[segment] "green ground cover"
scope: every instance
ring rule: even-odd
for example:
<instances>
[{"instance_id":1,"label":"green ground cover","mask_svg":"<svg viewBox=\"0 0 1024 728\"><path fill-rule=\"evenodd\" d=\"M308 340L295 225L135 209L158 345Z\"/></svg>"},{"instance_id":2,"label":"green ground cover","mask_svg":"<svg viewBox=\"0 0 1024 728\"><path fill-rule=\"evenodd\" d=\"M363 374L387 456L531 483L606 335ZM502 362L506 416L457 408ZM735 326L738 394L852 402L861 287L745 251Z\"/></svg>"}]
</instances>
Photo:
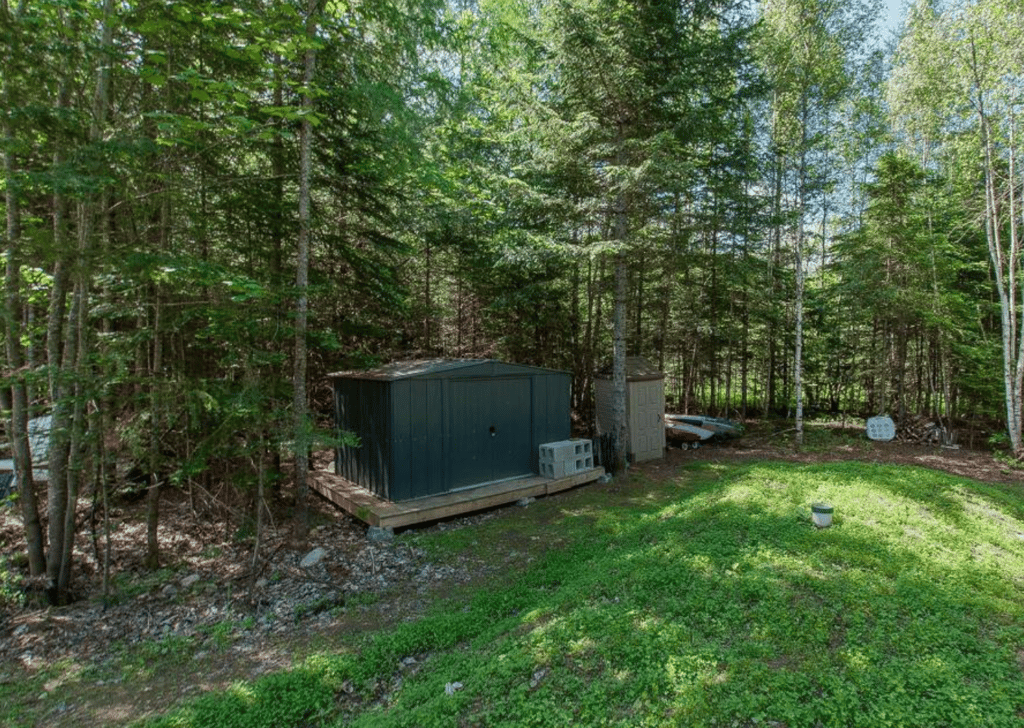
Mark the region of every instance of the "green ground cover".
<instances>
[{"instance_id":1,"label":"green ground cover","mask_svg":"<svg viewBox=\"0 0 1024 728\"><path fill-rule=\"evenodd\" d=\"M1020 726L1024 720L1024 505L1017 488L988 486L917 468L850 463L811 465L758 463L745 465L695 465L658 484L635 477L618 493L578 491L573 497L546 499L514 515L459 530L409 536L438 557L474 548L485 559L489 551L518 538L534 543L533 559L495 583L460 594L426 618L371 634L346 652L315 655L294 669L198 699L148 726L553 726L580 725L662 726ZM816 531L808 505L819 499L835 504L835 526Z\"/></svg>"}]
</instances>

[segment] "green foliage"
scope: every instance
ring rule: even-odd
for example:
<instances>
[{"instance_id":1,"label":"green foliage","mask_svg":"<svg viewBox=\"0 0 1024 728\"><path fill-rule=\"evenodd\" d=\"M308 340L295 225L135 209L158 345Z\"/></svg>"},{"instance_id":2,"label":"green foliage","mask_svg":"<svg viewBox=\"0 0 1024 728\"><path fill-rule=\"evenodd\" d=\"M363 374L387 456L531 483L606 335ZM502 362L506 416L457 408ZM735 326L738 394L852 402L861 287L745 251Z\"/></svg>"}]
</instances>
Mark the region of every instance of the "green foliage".
<instances>
[{"instance_id":1,"label":"green foliage","mask_svg":"<svg viewBox=\"0 0 1024 728\"><path fill-rule=\"evenodd\" d=\"M113 576L112 585L113 598L118 601L128 601L140 595L160 587L175 577L176 572L170 568L163 568L140 575L127 572L118 573Z\"/></svg>"},{"instance_id":2,"label":"green foliage","mask_svg":"<svg viewBox=\"0 0 1024 728\"><path fill-rule=\"evenodd\" d=\"M140 669L152 672L158 669L159 664L167 665L183 663L192 658L195 647L193 638L172 635L150 642L142 642L129 651L131 661Z\"/></svg>"},{"instance_id":3,"label":"green foliage","mask_svg":"<svg viewBox=\"0 0 1024 728\"><path fill-rule=\"evenodd\" d=\"M826 453L840 448L865 452L870 449L870 444L861 428L857 432L844 431L828 426L817 426L813 424L807 424L804 433L804 438L800 450L809 453L815 452Z\"/></svg>"},{"instance_id":4,"label":"green foliage","mask_svg":"<svg viewBox=\"0 0 1024 728\"><path fill-rule=\"evenodd\" d=\"M745 466L696 465L666 484L632 483L636 495L609 509L596 496L538 505L528 532L559 541L558 547L537 550L534 562L503 577L503 585L471 591L444 610L369 636L352 652L314 657L302 668L207 697L155 723L170 726L244 725L289 720L352 726L563 725L761 724L1014 726L1024 698L1015 646L1024 638L1024 619L1017 581L1024 572L1024 503L1013 488L981 485L924 469L847 463L814 466L756 463ZM525 524L511 518L422 538L436 554L467 549L467 530L483 544L521 532ZM360 711L330 718L332 695L350 681L368 703ZM398 662L415 655L420 665L392 687L385 703L369 708L382 683L393 679ZM835 505L834 526L820 531L811 526L809 504L820 499ZM449 694L445 686L456 681L464 687ZM267 694L281 701L271 709ZM275 693L284 684L293 694Z\"/></svg>"},{"instance_id":5,"label":"green foliage","mask_svg":"<svg viewBox=\"0 0 1024 728\"><path fill-rule=\"evenodd\" d=\"M222 651L230 645L232 636L237 626L232 621L222 621L207 626L201 630L207 637L213 649Z\"/></svg>"},{"instance_id":6,"label":"green foliage","mask_svg":"<svg viewBox=\"0 0 1024 728\"><path fill-rule=\"evenodd\" d=\"M15 567L7 558L0 556L0 611L19 608L24 603L24 597L21 588L21 578ZM6 503L0 502L0 508L9 507Z\"/></svg>"},{"instance_id":7,"label":"green foliage","mask_svg":"<svg viewBox=\"0 0 1024 728\"><path fill-rule=\"evenodd\" d=\"M194 726L204 726L226 728L277 728L284 726L316 725L333 703L333 690L313 669L300 669L295 671L270 675L250 684L238 683L224 693L201 698L188 707L170 716L146 723L152 728L184 728Z\"/></svg>"}]
</instances>

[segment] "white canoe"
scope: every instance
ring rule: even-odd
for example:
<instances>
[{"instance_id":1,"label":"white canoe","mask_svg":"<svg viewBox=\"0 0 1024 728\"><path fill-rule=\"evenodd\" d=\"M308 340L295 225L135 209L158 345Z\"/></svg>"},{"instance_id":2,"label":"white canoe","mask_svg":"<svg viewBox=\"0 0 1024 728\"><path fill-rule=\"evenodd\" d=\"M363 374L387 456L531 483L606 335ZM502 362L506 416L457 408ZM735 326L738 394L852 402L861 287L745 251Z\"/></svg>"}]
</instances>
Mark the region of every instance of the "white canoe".
<instances>
[{"instance_id":1,"label":"white canoe","mask_svg":"<svg viewBox=\"0 0 1024 728\"><path fill-rule=\"evenodd\" d=\"M710 417L698 415L681 415L667 414L664 418L672 424L685 424L713 431L724 436L736 436L741 434L743 428L738 424L728 419Z\"/></svg>"},{"instance_id":2,"label":"white canoe","mask_svg":"<svg viewBox=\"0 0 1024 728\"><path fill-rule=\"evenodd\" d=\"M666 437L670 440L674 440L681 441L686 444L695 449L699 446L702 441L710 440L716 433L711 430L686 423L676 422L666 423Z\"/></svg>"}]
</instances>

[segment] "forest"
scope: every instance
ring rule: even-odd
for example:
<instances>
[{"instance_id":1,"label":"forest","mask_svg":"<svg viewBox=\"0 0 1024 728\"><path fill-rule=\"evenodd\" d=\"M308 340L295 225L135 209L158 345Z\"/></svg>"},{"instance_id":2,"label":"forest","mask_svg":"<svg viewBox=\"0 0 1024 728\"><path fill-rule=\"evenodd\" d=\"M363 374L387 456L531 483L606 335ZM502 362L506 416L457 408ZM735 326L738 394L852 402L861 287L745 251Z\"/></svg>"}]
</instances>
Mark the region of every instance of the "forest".
<instances>
[{"instance_id":1,"label":"forest","mask_svg":"<svg viewBox=\"0 0 1024 728\"><path fill-rule=\"evenodd\" d=\"M1024 389L1024 192L1019 157L1024 86L1024 8L1011 0L914 0L899 31L887 39L876 0L177 0L0 0L0 135L4 218L3 407L17 480L28 572L46 584L51 603L68 601L77 510L86 499L103 519L109 497L133 487L147 500L147 562L158 566L161 494L184 490L211 517L228 501L261 523L265 501L294 481L297 538L305 534L309 453L348 436L332 431L328 374L403 359L483 357L570 371L574 422L582 434L592 430L594 371L641 354L665 371L671 410L788 421L800 439L804 418L891 415L899 425L935 421L947 446L967 431L984 433L981 442L1020 459ZM45 493L33 486L27 423L45 413L53 418Z\"/></svg>"}]
</instances>

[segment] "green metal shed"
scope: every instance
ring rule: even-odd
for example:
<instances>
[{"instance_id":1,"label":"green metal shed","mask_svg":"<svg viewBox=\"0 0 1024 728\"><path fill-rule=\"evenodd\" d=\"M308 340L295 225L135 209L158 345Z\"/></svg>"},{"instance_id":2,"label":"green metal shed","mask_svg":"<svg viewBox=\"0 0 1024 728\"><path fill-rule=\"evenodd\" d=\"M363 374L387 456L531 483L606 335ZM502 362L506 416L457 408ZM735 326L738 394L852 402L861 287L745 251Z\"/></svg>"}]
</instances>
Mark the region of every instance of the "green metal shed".
<instances>
[{"instance_id":1,"label":"green metal shed","mask_svg":"<svg viewBox=\"0 0 1024 728\"><path fill-rule=\"evenodd\" d=\"M538 449L541 444L570 438L570 374L560 371L479 359L435 359L398 362L369 371L332 373L335 402L335 421L338 429L355 433L360 439L359 447L340 447L336 454L335 470L338 475L390 501L402 501L538 473Z\"/></svg>"}]
</instances>

